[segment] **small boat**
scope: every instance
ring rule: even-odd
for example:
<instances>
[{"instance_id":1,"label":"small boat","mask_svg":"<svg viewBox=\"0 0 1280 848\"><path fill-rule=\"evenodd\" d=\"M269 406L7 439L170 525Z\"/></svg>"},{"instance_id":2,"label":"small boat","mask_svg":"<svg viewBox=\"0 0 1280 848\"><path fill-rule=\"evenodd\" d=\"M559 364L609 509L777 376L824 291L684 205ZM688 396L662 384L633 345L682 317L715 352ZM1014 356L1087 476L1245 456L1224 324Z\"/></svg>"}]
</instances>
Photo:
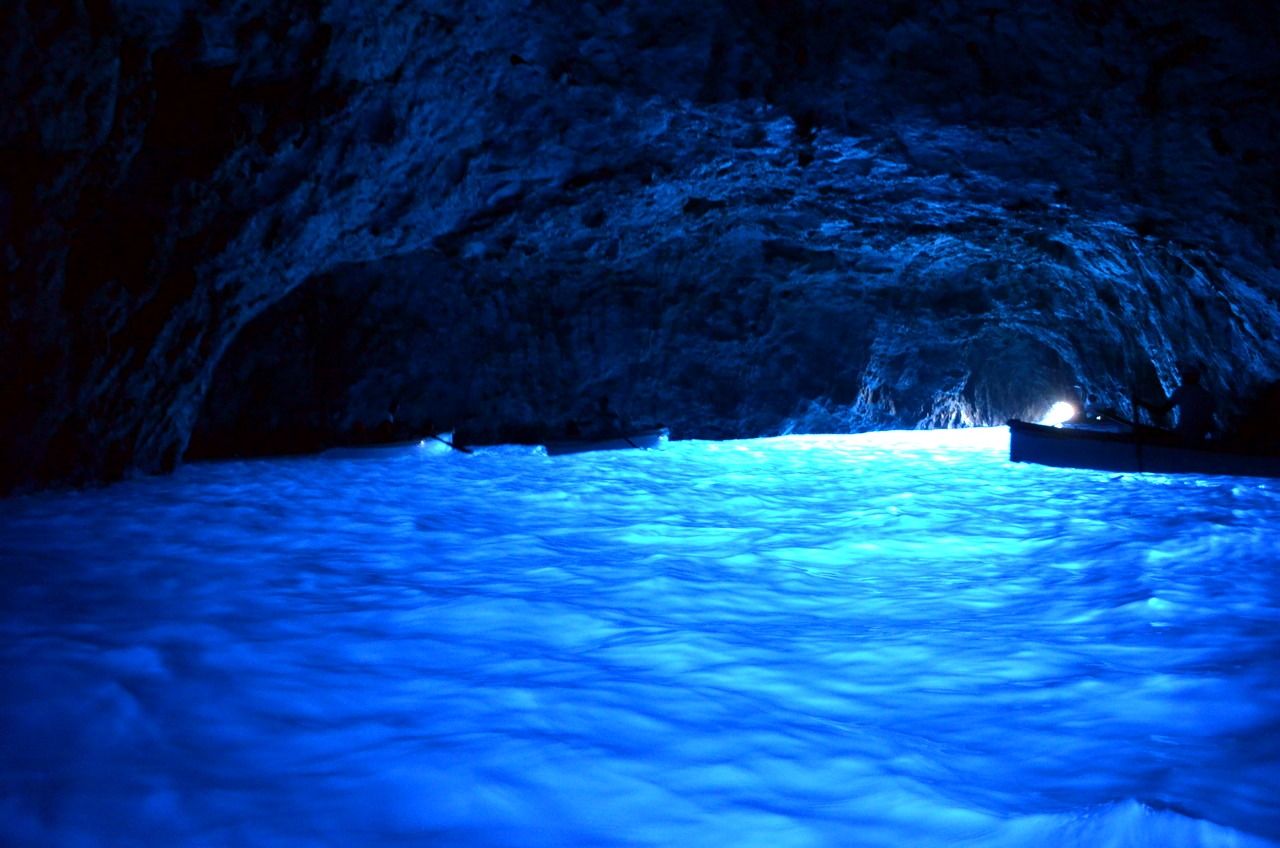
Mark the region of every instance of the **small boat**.
<instances>
[{"instance_id":1,"label":"small boat","mask_svg":"<svg viewBox=\"0 0 1280 848\"><path fill-rule=\"evenodd\" d=\"M451 449L467 453L471 450L454 443L452 433L442 433L409 440L390 442L378 442L339 446L322 451L322 457L333 459L360 459L383 458L390 455L410 455L440 453L448 453Z\"/></svg>"},{"instance_id":2,"label":"small boat","mask_svg":"<svg viewBox=\"0 0 1280 848\"><path fill-rule=\"evenodd\" d=\"M666 443L670 432L665 426L616 434L604 434L597 437L583 437L579 439L549 442L545 443L547 454L552 456L606 450L633 449L652 449L659 448Z\"/></svg>"},{"instance_id":3,"label":"small boat","mask_svg":"<svg viewBox=\"0 0 1280 848\"><path fill-rule=\"evenodd\" d=\"M1125 473L1136 472L1179 474L1280 477L1280 455L1250 453L1232 445L1210 442L1192 444L1165 430L1117 422L1089 422L1059 426L1048 426L1010 419L1010 460L1017 462L1027 462L1058 467L1082 468Z\"/></svg>"}]
</instances>

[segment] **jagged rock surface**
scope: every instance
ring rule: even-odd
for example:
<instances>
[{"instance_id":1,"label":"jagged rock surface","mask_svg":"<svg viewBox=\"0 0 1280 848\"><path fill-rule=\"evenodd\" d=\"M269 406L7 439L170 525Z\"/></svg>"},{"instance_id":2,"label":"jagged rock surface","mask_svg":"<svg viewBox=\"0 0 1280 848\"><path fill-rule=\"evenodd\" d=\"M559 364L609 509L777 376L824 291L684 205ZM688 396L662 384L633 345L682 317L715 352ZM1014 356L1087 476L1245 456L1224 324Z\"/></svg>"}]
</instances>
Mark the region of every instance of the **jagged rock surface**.
<instances>
[{"instance_id":1,"label":"jagged rock surface","mask_svg":"<svg viewBox=\"0 0 1280 848\"><path fill-rule=\"evenodd\" d=\"M1147 392L1170 388L1178 356L1203 358L1212 388L1239 397L1280 371L1275 329L1280 280L1277 21L1250 3L990 2L979 13L964 4L792 2L314 2L289 4L93 0L49 5L26 0L0 10L1 93L12 117L1 127L7 323L3 339L4 489L169 469L195 441L205 453L330 444L378 423L396 401L402 427L457 427L481 438L546 435L593 397L607 393L633 417L665 421L681 436L757 435L788 430L983 423L1033 411L1049 394L1075 389L1123 408L1134 382Z\"/></svg>"}]
</instances>

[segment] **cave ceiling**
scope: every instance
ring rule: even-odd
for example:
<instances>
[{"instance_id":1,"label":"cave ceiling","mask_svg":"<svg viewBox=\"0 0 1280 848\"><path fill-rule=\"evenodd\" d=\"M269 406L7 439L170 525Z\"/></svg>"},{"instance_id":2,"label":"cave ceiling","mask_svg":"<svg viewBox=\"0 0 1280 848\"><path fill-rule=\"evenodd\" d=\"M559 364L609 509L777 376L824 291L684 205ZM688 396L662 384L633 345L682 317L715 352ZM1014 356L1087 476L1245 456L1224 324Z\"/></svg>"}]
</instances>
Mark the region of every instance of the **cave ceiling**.
<instances>
[{"instance_id":1,"label":"cave ceiling","mask_svg":"<svg viewBox=\"0 0 1280 848\"><path fill-rule=\"evenodd\" d=\"M269 2L100 0L47 4L27 0L0 10L3 177L0 202L6 284L4 489L113 479L132 470L161 471L190 456L305 450L340 442L394 417L401 432L453 429L477 440L545 438L603 395L633 419L666 423L677 437L742 437L786 432L999 423L1069 394L1123 406L1135 391L1168 391L1180 357L1202 360L1210 387L1233 400L1280 376L1277 342L1280 22L1266 4L1191 2L603 2Z\"/></svg>"}]
</instances>

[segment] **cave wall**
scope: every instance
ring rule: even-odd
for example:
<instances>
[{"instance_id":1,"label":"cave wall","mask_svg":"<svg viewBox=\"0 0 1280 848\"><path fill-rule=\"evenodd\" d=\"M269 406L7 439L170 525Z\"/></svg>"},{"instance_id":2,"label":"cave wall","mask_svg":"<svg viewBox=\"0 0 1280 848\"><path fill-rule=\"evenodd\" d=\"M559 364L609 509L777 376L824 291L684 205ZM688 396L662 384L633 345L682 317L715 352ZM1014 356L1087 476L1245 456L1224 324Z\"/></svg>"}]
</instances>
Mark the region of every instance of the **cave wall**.
<instances>
[{"instance_id":1,"label":"cave wall","mask_svg":"<svg viewBox=\"0 0 1280 848\"><path fill-rule=\"evenodd\" d=\"M1236 411L1229 400L1242 384L1225 363L1247 363L1265 372L1269 338L1250 329L1266 326L1271 306L1202 258L1139 242L1127 231L1010 234L1006 227L979 238L933 233L895 236L888 254L841 233L841 247L818 251L763 236L699 237L674 260L576 269L525 262L513 278L511 265L478 265L434 252L336 270L275 304L247 327L228 352L210 392L191 452L198 457L313 450L350 441L453 430L464 443L556 439L603 395L623 417L639 424L664 423L680 438L999 424L1011 417L1036 419L1061 398L1129 411L1134 389L1153 398L1171 386L1178 357L1212 363L1205 380L1224 398L1223 423Z\"/></svg>"},{"instance_id":2,"label":"cave wall","mask_svg":"<svg viewBox=\"0 0 1280 848\"><path fill-rule=\"evenodd\" d=\"M6 317L0 350L5 427L2 490L170 469L198 431L208 446L256 421L273 423L278 444L307 428L332 441L401 399L413 421L498 435L555 425L581 397L606 390L688 436L756 435L783 430L984 422L1022 409L1065 383L1120 401L1132 384L1169 389L1176 357L1203 358L1214 389L1235 397L1276 376L1277 218L1277 19L1255 3L808 2L310 2L278 6L245 0L76 0L52 5L23 0L0 9L0 96L11 118L0 126ZM343 360L316 396L261 391L263 364L325 356ZM436 372L398 369L396 358L455 363ZM273 320L297 325L290 350L271 347L287 336Z\"/></svg>"}]
</instances>

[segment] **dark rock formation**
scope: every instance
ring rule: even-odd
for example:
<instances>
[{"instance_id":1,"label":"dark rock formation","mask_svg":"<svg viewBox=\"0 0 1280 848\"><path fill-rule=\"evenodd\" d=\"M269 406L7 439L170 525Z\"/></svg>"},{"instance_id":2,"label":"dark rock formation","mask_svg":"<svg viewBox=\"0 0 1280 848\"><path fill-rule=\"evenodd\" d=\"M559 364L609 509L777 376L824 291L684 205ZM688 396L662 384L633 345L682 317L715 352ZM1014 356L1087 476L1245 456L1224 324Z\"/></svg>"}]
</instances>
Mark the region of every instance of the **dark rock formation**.
<instances>
[{"instance_id":1,"label":"dark rock formation","mask_svg":"<svg viewBox=\"0 0 1280 848\"><path fill-rule=\"evenodd\" d=\"M1209 386L1236 399L1280 372L1275 328L1280 284L1278 20L1251 2L901 2L439 2L140 0L15 1L1 9L0 233L7 313L0 354L5 430L0 490L169 469L191 446L201 455L317 447L378 426L395 403L401 428L456 428L476 439L541 438L602 393L633 417L667 422L678 436L751 436L784 431L984 423L1033 412L1066 391L1126 408L1132 385L1150 394L1170 387L1179 356L1205 360Z\"/></svg>"}]
</instances>

